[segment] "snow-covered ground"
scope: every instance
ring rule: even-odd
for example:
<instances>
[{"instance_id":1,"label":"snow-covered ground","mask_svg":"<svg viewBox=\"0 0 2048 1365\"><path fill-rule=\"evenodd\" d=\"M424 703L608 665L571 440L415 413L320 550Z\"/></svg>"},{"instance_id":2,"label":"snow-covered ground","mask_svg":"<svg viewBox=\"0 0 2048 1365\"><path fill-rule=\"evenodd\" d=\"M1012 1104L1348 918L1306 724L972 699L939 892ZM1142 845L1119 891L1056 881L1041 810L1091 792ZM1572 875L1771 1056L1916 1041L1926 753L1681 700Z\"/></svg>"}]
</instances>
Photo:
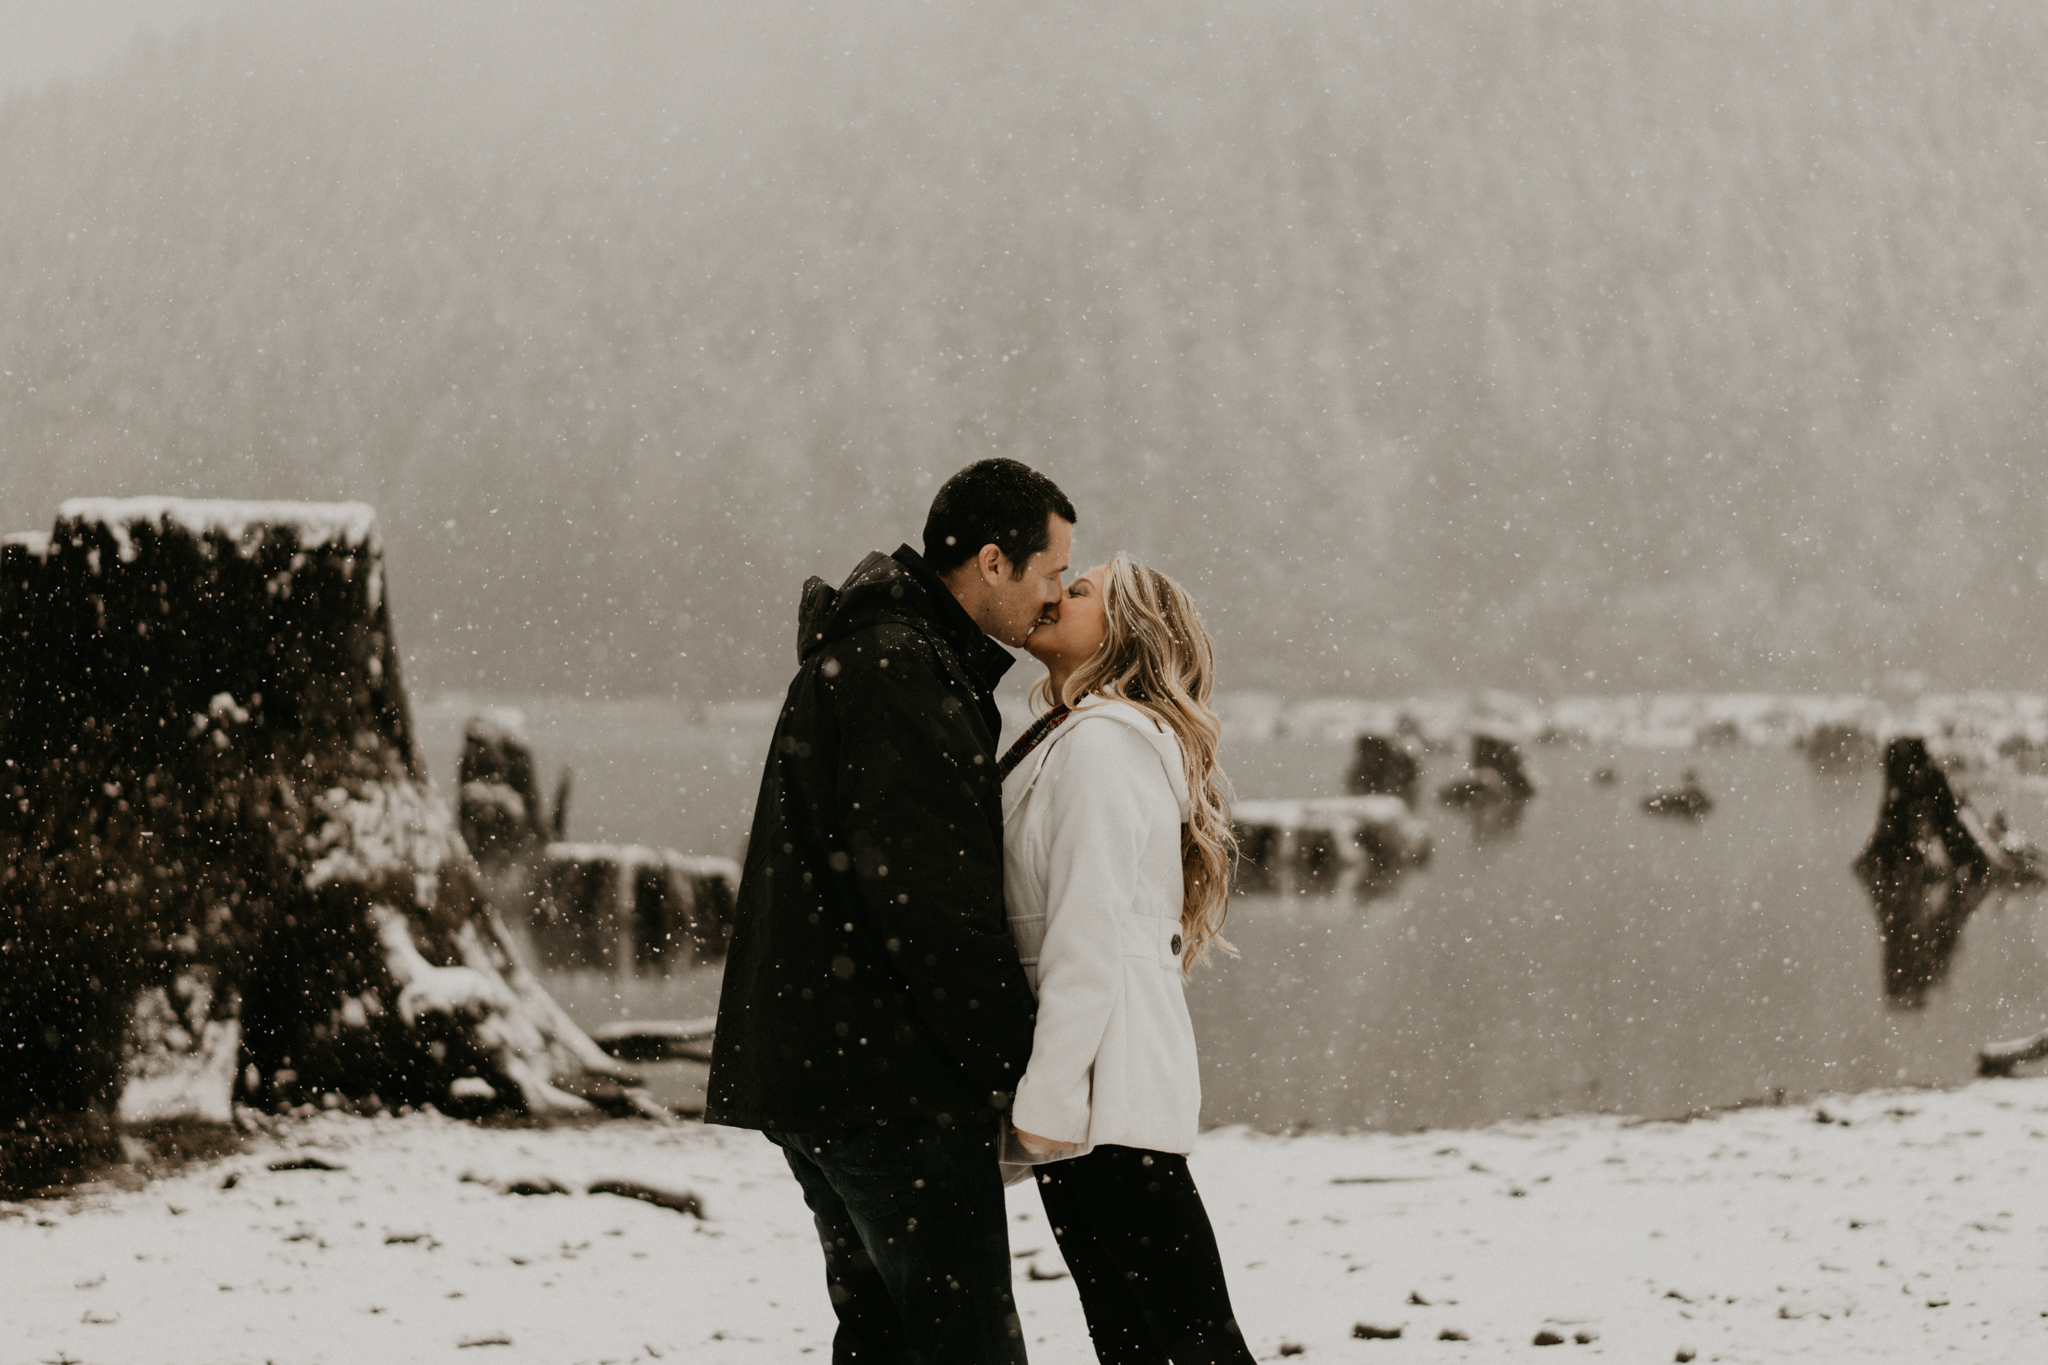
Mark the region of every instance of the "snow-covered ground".
<instances>
[{"instance_id":1,"label":"snow-covered ground","mask_svg":"<svg viewBox=\"0 0 2048 1365\"><path fill-rule=\"evenodd\" d=\"M2038 1361L2048 1357L2048 1078L1982 1082L1956 1092L1893 1091L1667 1124L1584 1116L1427 1133L1271 1136L1233 1128L1206 1133L1193 1164L1217 1223L1241 1320L1259 1357L1381 1362L1599 1358L1635 1361L1893 1360ZM776 1152L756 1135L695 1125L485 1129L430 1115L372 1120L328 1115L300 1122L236 1155L132 1188L0 1207L0 1361L100 1365L443 1361L780 1361L828 1353L832 1327L806 1211ZM1077 1302L1030 1186L1011 1190L1017 1290L1035 1361L1090 1360ZM698 1194L705 1218L586 1189L614 1177ZM552 1181L574 1193L518 1195L499 1191L516 1181ZM317 1155L340 1170L270 1169L297 1155ZM1354 1337L1359 1323L1403 1330L1397 1340Z\"/></svg>"}]
</instances>

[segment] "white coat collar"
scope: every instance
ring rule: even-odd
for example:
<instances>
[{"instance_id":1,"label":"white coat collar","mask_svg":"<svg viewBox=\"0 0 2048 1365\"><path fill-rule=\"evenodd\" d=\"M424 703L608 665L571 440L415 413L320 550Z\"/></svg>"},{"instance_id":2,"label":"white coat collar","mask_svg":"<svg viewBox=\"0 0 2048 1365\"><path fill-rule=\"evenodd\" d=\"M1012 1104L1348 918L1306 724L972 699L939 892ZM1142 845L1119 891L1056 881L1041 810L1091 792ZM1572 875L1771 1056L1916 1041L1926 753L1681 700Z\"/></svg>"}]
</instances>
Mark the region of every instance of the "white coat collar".
<instances>
[{"instance_id":1,"label":"white coat collar","mask_svg":"<svg viewBox=\"0 0 2048 1365\"><path fill-rule=\"evenodd\" d=\"M1091 696L1073 709L1073 714L1040 743L1003 785L1003 813L1006 821L1035 784L1053 747L1082 723L1091 720L1113 720L1123 724L1146 739L1159 758L1175 796L1183 824L1189 818L1190 798L1181 750L1176 736L1148 713L1127 702Z\"/></svg>"}]
</instances>

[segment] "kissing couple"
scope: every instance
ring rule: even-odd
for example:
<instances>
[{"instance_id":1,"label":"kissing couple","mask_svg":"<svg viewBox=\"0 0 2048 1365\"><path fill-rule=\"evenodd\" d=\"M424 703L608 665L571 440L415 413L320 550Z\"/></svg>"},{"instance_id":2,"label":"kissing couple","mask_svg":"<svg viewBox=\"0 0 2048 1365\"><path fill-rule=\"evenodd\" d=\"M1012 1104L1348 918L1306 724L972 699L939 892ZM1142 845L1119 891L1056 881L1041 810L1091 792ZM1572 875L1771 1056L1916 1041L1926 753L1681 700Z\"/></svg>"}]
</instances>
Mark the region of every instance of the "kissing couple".
<instances>
[{"instance_id":1,"label":"kissing couple","mask_svg":"<svg viewBox=\"0 0 2048 1365\"><path fill-rule=\"evenodd\" d=\"M1198 1129L1199 1071L1182 981L1219 937L1227 906L1231 834L1211 699L1213 654L1191 598L1176 582L1122 554L1066 582L1076 511L1052 480L1014 460L988 459L959 471L936 494L918 551L869 554L836 591L814 577L803 588L796 674L780 714L758 794L718 1013L706 1119L761 1131L782 1149L817 1223L837 1325L833 1361L970 1365L1027 1360L1012 1284L1003 1183L1031 1176L1079 1292L1098 1359L1118 1365L1252 1361L1233 1316L1215 1237L1186 1162ZM1042 715L1002 754L994 687L1014 661L1003 645L1022 648L1048 670L1031 694Z\"/></svg>"}]
</instances>

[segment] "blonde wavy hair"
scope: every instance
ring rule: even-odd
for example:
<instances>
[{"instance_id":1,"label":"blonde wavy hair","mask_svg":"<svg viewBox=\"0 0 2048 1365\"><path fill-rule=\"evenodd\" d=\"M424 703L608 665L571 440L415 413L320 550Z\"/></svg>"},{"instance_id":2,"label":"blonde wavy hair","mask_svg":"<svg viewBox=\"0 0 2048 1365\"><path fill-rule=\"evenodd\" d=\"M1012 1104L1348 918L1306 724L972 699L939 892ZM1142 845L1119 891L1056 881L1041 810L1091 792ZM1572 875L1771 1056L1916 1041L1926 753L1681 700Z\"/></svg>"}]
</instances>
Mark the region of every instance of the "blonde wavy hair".
<instances>
[{"instance_id":1,"label":"blonde wavy hair","mask_svg":"<svg viewBox=\"0 0 2048 1365\"><path fill-rule=\"evenodd\" d=\"M1152 716L1179 740L1189 795L1189 819L1180 828L1184 893L1181 917L1183 975L1191 973L1213 945L1235 956L1235 949L1220 934L1228 911L1231 866L1237 850L1230 817L1230 787L1216 760L1221 725L1210 705L1214 670L1213 649L1190 595L1168 576L1142 565L1121 550L1109 559L1104 577L1105 640L1098 652L1070 676L1058 700L1070 706L1091 695L1125 701ZM1036 684L1031 700L1042 709L1053 702L1049 677Z\"/></svg>"}]
</instances>

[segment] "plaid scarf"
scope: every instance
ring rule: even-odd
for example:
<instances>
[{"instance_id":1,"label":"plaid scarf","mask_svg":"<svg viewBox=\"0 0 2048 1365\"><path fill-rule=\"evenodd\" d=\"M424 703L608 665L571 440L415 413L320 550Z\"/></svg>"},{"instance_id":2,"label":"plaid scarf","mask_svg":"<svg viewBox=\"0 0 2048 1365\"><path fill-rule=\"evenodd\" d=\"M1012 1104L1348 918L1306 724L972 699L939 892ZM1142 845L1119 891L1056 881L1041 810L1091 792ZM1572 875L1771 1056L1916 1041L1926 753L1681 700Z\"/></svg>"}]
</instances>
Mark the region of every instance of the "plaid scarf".
<instances>
[{"instance_id":1,"label":"plaid scarf","mask_svg":"<svg viewBox=\"0 0 2048 1365\"><path fill-rule=\"evenodd\" d=\"M1005 780L1048 735L1071 714L1070 708L1063 703L1057 705L1036 721L1016 740L998 764L999 782Z\"/></svg>"}]
</instances>

